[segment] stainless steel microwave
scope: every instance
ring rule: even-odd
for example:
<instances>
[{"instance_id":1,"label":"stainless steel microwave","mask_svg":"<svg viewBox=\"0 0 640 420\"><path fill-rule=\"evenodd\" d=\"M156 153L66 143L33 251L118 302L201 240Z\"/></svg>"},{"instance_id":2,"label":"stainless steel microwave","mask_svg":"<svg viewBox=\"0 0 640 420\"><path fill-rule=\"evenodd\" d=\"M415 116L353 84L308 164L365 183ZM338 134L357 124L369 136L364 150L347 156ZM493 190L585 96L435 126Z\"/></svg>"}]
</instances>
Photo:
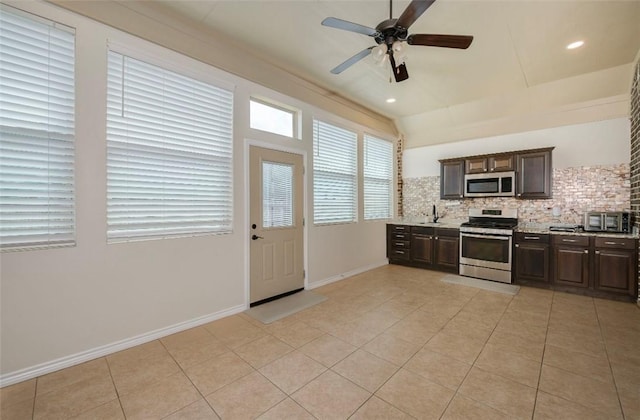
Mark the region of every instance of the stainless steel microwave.
<instances>
[{"instance_id":1,"label":"stainless steel microwave","mask_svg":"<svg viewBox=\"0 0 640 420\"><path fill-rule=\"evenodd\" d=\"M607 212L594 211L585 213L584 220L584 231L600 231L626 233L630 233L632 229L631 218L630 212Z\"/></svg>"},{"instance_id":2,"label":"stainless steel microwave","mask_svg":"<svg viewBox=\"0 0 640 420\"><path fill-rule=\"evenodd\" d=\"M515 172L509 172L488 173L474 174L466 174L464 178L464 197L511 197L515 196Z\"/></svg>"}]
</instances>

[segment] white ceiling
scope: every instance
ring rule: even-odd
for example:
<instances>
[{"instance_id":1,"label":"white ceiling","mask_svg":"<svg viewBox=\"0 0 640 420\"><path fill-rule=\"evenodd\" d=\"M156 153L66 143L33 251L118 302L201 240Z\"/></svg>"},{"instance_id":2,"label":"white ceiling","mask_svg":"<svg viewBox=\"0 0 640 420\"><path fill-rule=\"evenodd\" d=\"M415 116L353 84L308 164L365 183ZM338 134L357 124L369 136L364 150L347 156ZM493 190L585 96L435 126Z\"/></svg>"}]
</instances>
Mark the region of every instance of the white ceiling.
<instances>
[{"instance_id":1,"label":"white ceiling","mask_svg":"<svg viewBox=\"0 0 640 420\"><path fill-rule=\"evenodd\" d=\"M632 63L640 49L640 1L583 0L537 1L514 0L488 1L438 0L410 27L410 33L424 33L474 35L474 41L468 50L462 50L409 45L407 65L410 77L406 82L389 83L389 68L377 66L370 56L339 75L330 74L330 69L375 42L367 36L322 26L321 21L328 15L372 27L389 17L389 2L384 0L357 1L343 0L306 0L272 1L159 0L171 11L208 25L242 43L277 65L391 118L400 119L533 87L542 84ZM393 1L394 17L398 17L410 1ZM566 44L579 39L586 41L582 48L570 51L565 49ZM395 97L398 101L393 104L384 103L388 97Z\"/></svg>"}]
</instances>

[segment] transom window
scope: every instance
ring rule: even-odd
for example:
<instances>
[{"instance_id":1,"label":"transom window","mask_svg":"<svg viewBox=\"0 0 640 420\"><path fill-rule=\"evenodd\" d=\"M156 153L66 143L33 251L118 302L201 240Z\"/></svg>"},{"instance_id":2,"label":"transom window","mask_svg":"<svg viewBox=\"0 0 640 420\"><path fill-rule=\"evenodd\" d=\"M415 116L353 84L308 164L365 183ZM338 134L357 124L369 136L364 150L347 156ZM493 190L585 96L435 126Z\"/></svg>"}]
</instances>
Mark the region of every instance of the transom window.
<instances>
[{"instance_id":1,"label":"transom window","mask_svg":"<svg viewBox=\"0 0 640 420\"><path fill-rule=\"evenodd\" d=\"M256 129L292 138L296 137L296 122L297 112L253 98L250 99L250 127Z\"/></svg>"}]
</instances>

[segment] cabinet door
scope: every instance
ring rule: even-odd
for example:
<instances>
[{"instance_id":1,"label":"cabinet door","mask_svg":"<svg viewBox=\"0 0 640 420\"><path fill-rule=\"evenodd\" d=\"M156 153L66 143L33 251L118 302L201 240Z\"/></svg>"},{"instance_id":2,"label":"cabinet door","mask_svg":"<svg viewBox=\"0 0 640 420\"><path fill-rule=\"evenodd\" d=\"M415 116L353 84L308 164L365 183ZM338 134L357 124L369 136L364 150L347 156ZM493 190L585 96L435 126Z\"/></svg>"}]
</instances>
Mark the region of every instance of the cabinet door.
<instances>
[{"instance_id":1,"label":"cabinet door","mask_svg":"<svg viewBox=\"0 0 640 420\"><path fill-rule=\"evenodd\" d=\"M517 155L517 198L528 199L538 199L551 198L552 194L551 185L552 172L551 163L551 150L540 151Z\"/></svg>"},{"instance_id":2,"label":"cabinet door","mask_svg":"<svg viewBox=\"0 0 640 420\"><path fill-rule=\"evenodd\" d=\"M444 270L449 270L457 272L459 268L459 237L437 236L436 239L435 263Z\"/></svg>"},{"instance_id":3,"label":"cabinet door","mask_svg":"<svg viewBox=\"0 0 640 420\"><path fill-rule=\"evenodd\" d=\"M441 199L459 199L463 198L464 186L464 160L459 161L443 162L441 163L440 196Z\"/></svg>"},{"instance_id":4,"label":"cabinet door","mask_svg":"<svg viewBox=\"0 0 640 420\"><path fill-rule=\"evenodd\" d=\"M554 251L554 276L553 280L556 285L560 285L587 288L589 285L589 253L588 249L577 247L567 247L557 246Z\"/></svg>"},{"instance_id":5,"label":"cabinet door","mask_svg":"<svg viewBox=\"0 0 640 420\"><path fill-rule=\"evenodd\" d=\"M513 156L511 155L489 157L489 162L488 164L490 172L513 171L514 169Z\"/></svg>"},{"instance_id":6,"label":"cabinet door","mask_svg":"<svg viewBox=\"0 0 640 420\"><path fill-rule=\"evenodd\" d=\"M433 236L429 235L412 234L411 243L411 261L426 264L433 264L434 246L433 244L434 242Z\"/></svg>"},{"instance_id":7,"label":"cabinet door","mask_svg":"<svg viewBox=\"0 0 640 420\"><path fill-rule=\"evenodd\" d=\"M627 294L635 297L636 289L636 264L635 251L610 249L596 249L595 256L594 273L595 289L600 290Z\"/></svg>"},{"instance_id":8,"label":"cabinet door","mask_svg":"<svg viewBox=\"0 0 640 420\"><path fill-rule=\"evenodd\" d=\"M471 158L465 160L465 173L483 173L488 171L488 159L484 157L479 158Z\"/></svg>"},{"instance_id":9,"label":"cabinet door","mask_svg":"<svg viewBox=\"0 0 640 420\"><path fill-rule=\"evenodd\" d=\"M549 246L529 243L519 243L515 245L515 274L516 284L519 281L532 281L544 284L548 284L550 279L549 276Z\"/></svg>"}]
</instances>

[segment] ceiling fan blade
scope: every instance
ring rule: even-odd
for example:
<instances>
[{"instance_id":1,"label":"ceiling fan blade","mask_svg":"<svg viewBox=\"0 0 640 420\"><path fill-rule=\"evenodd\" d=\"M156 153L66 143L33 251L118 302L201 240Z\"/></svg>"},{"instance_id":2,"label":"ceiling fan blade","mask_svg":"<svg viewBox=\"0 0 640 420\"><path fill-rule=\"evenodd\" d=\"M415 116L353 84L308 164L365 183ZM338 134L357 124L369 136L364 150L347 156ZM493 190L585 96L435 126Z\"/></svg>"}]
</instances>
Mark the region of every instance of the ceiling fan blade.
<instances>
[{"instance_id":1,"label":"ceiling fan blade","mask_svg":"<svg viewBox=\"0 0 640 420\"><path fill-rule=\"evenodd\" d=\"M334 68L330 72L333 74L339 74L354 64L371 54L371 50L374 48L373 46L361 51L345 61Z\"/></svg>"},{"instance_id":2,"label":"ceiling fan blade","mask_svg":"<svg viewBox=\"0 0 640 420\"><path fill-rule=\"evenodd\" d=\"M397 21L395 25L407 29L433 4L435 0L413 0L407 7Z\"/></svg>"},{"instance_id":3,"label":"ceiling fan blade","mask_svg":"<svg viewBox=\"0 0 640 420\"><path fill-rule=\"evenodd\" d=\"M374 37L380 33L375 29L371 28L361 25L347 21L332 17L329 17L324 19L321 23L324 26L326 26L362 34Z\"/></svg>"},{"instance_id":4,"label":"ceiling fan blade","mask_svg":"<svg viewBox=\"0 0 640 420\"><path fill-rule=\"evenodd\" d=\"M412 34L407 39L407 43L410 45L416 45L440 47L463 49L467 49L473 41L473 36L461 35L447 35L425 34Z\"/></svg>"}]
</instances>

